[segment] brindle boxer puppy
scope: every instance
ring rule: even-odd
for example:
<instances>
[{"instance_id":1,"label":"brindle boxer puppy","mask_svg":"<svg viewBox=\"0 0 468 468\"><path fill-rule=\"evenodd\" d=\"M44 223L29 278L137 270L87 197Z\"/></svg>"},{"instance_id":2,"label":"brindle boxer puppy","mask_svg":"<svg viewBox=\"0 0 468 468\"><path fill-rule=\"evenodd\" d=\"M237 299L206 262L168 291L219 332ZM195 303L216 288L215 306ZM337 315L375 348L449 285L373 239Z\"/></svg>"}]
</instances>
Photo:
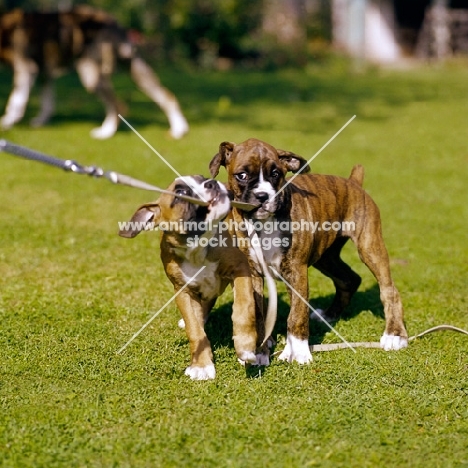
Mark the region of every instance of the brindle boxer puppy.
<instances>
[{"instance_id":1,"label":"brindle boxer puppy","mask_svg":"<svg viewBox=\"0 0 468 468\"><path fill-rule=\"evenodd\" d=\"M221 143L219 150L210 163L211 176L216 177L221 166L225 166L228 173L228 187L234 194L234 199L251 203L256 202L261 206L247 214L233 208L232 215L239 223L245 218L251 219L258 227L259 223L277 222L275 231L267 233L265 229L257 229L258 237L282 240L264 252L265 261L284 277L302 298L309 298L308 267L313 266L333 280L337 293L325 316L332 320L337 319L359 286L361 279L340 257L340 252L349 238L356 244L360 257L377 279L380 289L380 296L385 310L386 326L380 343L385 350L397 350L407 346L407 334L403 321L403 310L400 296L391 276L387 251L382 236L379 210L374 201L362 188L363 171L361 166L356 166L349 179L333 176L309 174L297 176L292 183L286 185L286 172L310 171L303 158L293 153L277 149L266 143L252 138L240 144L227 142ZM309 363L312 358L308 345L309 327L309 317L308 308L294 292L290 291L291 309L288 319L287 345L279 358L288 362ZM293 222L309 221L318 222L316 226L332 226L326 223L338 222L346 228L336 230L302 229L292 233L287 229L282 229L280 221ZM252 271L260 272L251 251L244 249L250 257ZM254 288L258 294L262 288L261 283L254 279ZM351 229L353 222L356 229Z\"/></svg>"},{"instance_id":2,"label":"brindle boxer puppy","mask_svg":"<svg viewBox=\"0 0 468 468\"><path fill-rule=\"evenodd\" d=\"M205 268L175 299L184 321L186 332L190 343L191 363L184 373L195 380L215 379L215 370L211 348L203 326L217 298L230 283L233 287L234 297L232 318L235 349L238 357L243 362L256 363L257 359L255 353L257 336L256 329L254 296L250 270L247 258L239 249L231 246L225 235L220 237L216 227L217 222L225 218L231 208L226 188L219 182L199 176L177 178L168 189L175 193L199 198L198 194L210 203L208 207L198 206L182 200L168 194L163 194L157 202L144 205L137 210L126 229L121 230L119 234L124 237L134 238L149 222L161 229L161 257L167 276L173 284L176 294L204 265Z\"/></svg>"},{"instance_id":3,"label":"brindle boxer puppy","mask_svg":"<svg viewBox=\"0 0 468 468\"><path fill-rule=\"evenodd\" d=\"M128 33L108 13L86 6L78 6L70 10L53 13L25 12L19 9L0 15L0 59L13 68L13 87L6 106L6 112L0 120L1 128L8 129L23 118L29 98L29 93L38 74L43 82L40 113L31 123L35 127L45 125L54 112L55 100L53 85L53 80L65 70L75 67L83 85L90 92L95 93L105 106L106 116L102 125L92 130L91 135L95 138L102 139L112 137L117 129L119 122L118 113L124 113L125 106L119 102L115 95L110 78L119 63L125 66L130 72L131 77L145 94L162 108L169 121L171 137L180 138L189 130L187 122L174 95L162 86L158 78L151 69L138 55Z\"/></svg>"}]
</instances>

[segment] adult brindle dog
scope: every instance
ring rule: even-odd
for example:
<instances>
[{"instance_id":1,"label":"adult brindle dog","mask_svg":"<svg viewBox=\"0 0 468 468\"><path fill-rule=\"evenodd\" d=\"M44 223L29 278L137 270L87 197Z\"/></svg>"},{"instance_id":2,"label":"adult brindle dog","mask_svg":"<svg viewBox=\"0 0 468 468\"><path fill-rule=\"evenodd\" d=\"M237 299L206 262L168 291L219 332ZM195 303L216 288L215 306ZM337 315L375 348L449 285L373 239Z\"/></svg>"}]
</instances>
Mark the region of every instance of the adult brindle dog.
<instances>
[{"instance_id":1,"label":"adult brindle dog","mask_svg":"<svg viewBox=\"0 0 468 468\"><path fill-rule=\"evenodd\" d=\"M178 102L174 95L162 86L158 78L147 64L138 55L129 34L108 13L86 6L78 6L70 10L53 13L25 12L20 9L16 9L0 16L0 59L10 65L13 70L13 88L7 103L5 113L0 120L0 126L4 129L10 128L23 118L31 89L38 74L43 83L40 112L30 123L36 127L46 124L54 112L55 96L53 85L54 79L66 70L75 67L83 85L90 92L95 93L105 106L106 116L101 126L91 130L91 136L100 139L109 138L116 132L119 122L118 113L124 113L125 107L115 96L110 78L118 64L124 65L139 88L163 110L169 120L171 137L180 138L188 131L188 124L180 109Z\"/></svg>"},{"instance_id":2,"label":"adult brindle dog","mask_svg":"<svg viewBox=\"0 0 468 468\"><path fill-rule=\"evenodd\" d=\"M407 346L407 334L403 320L403 309L399 293L392 279L389 264L389 259L382 235L379 209L369 195L362 189L363 171L362 166L355 166L349 179L329 175L299 174L292 183L287 184L286 177L287 172L309 172L307 161L292 152L280 150L260 140L250 139L240 144L223 142L209 165L212 178L217 175L221 166L225 166L228 174L228 188L233 192L235 200L261 204L256 210L246 213L233 208L232 215L239 223L247 218L255 223L257 234L260 238L281 239L281 242L269 242L272 248L263 252L265 261L285 279L296 292L289 290L291 306L287 324L287 346L278 358L289 362L308 363L312 358L308 344L309 328L309 312L307 306L298 295L307 300L309 292L308 266L314 267L333 280L337 294L324 317L336 321L360 285L361 279L340 257L341 251L348 239L352 239L356 246L360 257L377 279L384 308L386 323L385 331L381 339L381 346L386 350L397 350ZM281 221L291 222L314 221L320 227L339 221L342 230L304 229L291 233ZM244 251L249 255L252 270L261 275L256 256L247 246ZM260 224L277 220L275 231L258 228ZM253 283L257 294L261 294L263 286L261 278Z\"/></svg>"}]
</instances>

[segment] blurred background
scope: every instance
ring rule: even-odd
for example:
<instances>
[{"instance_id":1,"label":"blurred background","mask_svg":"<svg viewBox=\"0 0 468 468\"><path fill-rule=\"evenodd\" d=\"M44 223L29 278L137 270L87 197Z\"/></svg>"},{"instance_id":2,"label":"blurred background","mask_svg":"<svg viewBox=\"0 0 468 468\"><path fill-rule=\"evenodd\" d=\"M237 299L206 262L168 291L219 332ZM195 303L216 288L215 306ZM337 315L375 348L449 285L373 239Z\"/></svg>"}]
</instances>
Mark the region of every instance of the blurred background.
<instances>
[{"instance_id":1,"label":"blurred background","mask_svg":"<svg viewBox=\"0 0 468 468\"><path fill-rule=\"evenodd\" d=\"M468 52L468 0L222 0L92 0L84 3L112 12L120 23L133 31L134 37L148 57L158 61L214 69L228 69L236 66L265 69L287 66L303 66L309 59L320 60L333 50L344 52L359 61L396 64L413 59L439 59ZM27 10L47 11L71 8L75 3L71 0L53 1L49 0L1 0L0 5L2 12L19 6Z\"/></svg>"}]
</instances>

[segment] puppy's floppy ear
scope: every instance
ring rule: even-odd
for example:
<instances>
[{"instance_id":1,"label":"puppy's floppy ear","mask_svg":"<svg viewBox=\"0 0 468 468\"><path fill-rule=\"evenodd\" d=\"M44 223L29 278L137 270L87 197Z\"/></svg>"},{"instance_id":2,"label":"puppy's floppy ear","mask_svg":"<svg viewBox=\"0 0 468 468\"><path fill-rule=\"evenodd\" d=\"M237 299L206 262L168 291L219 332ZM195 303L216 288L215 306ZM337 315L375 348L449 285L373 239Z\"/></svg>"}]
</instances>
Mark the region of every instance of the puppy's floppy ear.
<instances>
[{"instance_id":1,"label":"puppy's floppy ear","mask_svg":"<svg viewBox=\"0 0 468 468\"><path fill-rule=\"evenodd\" d=\"M288 171L295 173L300 170L302 174L303 173L310 172L310 167L307 162L304 158L291 152L278 149L277 152L280 159L283 164Z\"/></svg>"},{"instance_id":2,"label":"puppy's floppy ear","mask_svg":"<svg viewBox=\"0 0 468 468\"><path fill-rule=\"evenodd\" d=\"M146 204L139 207L132 217L130 221L125 224L119 232L119 236L127 238L135 238L141 231L151 227L155 227L159 224L161 215L161 209L157 201L152 203Z\"/></svg>"},{"instance_id":3,"label":"puppy's floppy ear","mask_svg":"<svg viewBox=\"0 0 468 468\"><path fill-rule=\"evenodd\" d=\"M235 146L235 143L229 142L224 142L220 144L219 151L212 159L209 165L210 174L213 178L218 175L220 166L226 167L226 165L229 161Z\"/></svg>"}]
</instances>

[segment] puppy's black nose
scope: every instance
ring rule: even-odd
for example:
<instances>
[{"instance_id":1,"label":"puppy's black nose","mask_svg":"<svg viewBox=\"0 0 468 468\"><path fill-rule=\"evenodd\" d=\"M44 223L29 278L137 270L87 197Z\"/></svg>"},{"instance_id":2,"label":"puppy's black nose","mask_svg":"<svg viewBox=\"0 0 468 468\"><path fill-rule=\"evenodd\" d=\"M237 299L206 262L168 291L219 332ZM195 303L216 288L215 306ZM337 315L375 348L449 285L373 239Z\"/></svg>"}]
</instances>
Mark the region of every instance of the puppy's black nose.
<instances>
[{"instance_id":1,"label":"puppy's black nose","mask_svg":"<svg viewBox=\"0 0 468 468\"><path fill-rule=\"evenodd\" d=\"M268 200L269 196L267 192L257 192L256 194L255 192L255 197L256 197L258 201L262 203Z\"/></svg>"},{"instance_id":2,"label":"puppy's black nose","mask_svg":"<svg viewBox=\"0 0 468 468\"><path fill-rule=\"evenodd\" d=\"M215 180L211 179L209 180L208 180L204 183L204 187L209 190L211 190L215 189L217 184Z\"/></svg>"}]
</instances>

